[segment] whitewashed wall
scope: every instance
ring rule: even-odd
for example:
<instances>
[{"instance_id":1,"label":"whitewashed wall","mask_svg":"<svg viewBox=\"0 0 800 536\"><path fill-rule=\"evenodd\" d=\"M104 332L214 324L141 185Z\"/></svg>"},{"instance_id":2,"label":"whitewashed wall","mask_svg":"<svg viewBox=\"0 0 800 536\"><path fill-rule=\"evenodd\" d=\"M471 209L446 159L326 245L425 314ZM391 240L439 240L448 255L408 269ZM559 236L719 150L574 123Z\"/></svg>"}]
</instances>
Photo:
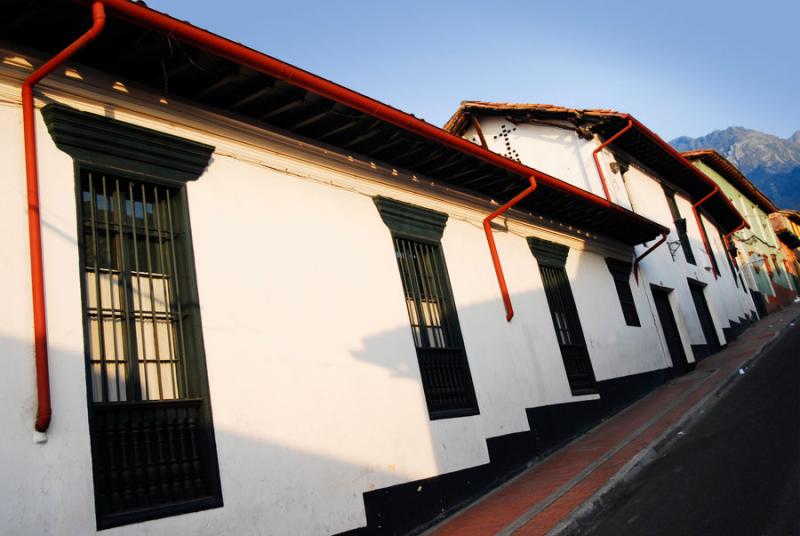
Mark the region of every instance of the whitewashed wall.
<instances>
[{"instance_id":1,"label":"whitewashed wall","mask_svg":"<svg viewBox=\"0 0 800 536\"><path fill-rule=\"evenodd\" d=\"M580 137L571 129L545 125L525 124L514 124L504 118L492 116L480 116L480 122L489 150L512 157L505 140L523 163L602 197L606 196L592 154L599 143L596 139L587 140ZM624 187L621 175L612 171L608 164L614 160L612 154L604 150L598 154L612 201L626 208L631 209L630 201ZM477 134L472 127L464 133L464 137L473 141L477 140Z\"/></svg>"},{"instance_id":2,"label":"whitewashed wall","mask_svg":"<svg viewBox=\"0 0 800 536\"><path fill-rule=\"evenodd\" d=\"M686 262L683 252L679 250L672 256L668 244L662 244L641 261L640 268L643 285L652 283L662 287L674 289L669 298L687 358L691 363L695 360L690 344L704 344L705 340L695 310L686 277L700 278L700 271ZM637 207L637 212L670 229L667 243L679 240L673 220L660 183L635 166L631 166L625 174L625 180L633 205ZM656 242L655 241L635 247L639 256ZM686 214L682 201L678 195L677 200L682 216ZM696 259L698 255L696 247L692 244Z\"/></svg>"},{"instance_id":3,"label":"whitewashed wall","mask_svg":"<svg viewBox=\"0 0 800 536\"><path fill-rule=\"evenodd\" d=\"M748 315L753 308L752 299L737 288L730 274L715 227L708 219L704 222L723 277L715 279L710 269L710 265L689 200L679 193L676 198L680 213L687 221L688 232L697 267L687 263L682 251L678 250L673 261L665 246L661 246L642 263L643 280L675 289L676 316L684 317L678 322L684 324L690 344L704 344L705 340L686 279L691 278L707 284L704 292L720 342L726 342L722 329L730 327L730 322ZM484 136L490 149L499 153L518 157L522 162L602 197L604 192L591 152L600 144L597 139L585 140L571 129L539 124L514 124L504 118L486 115L479 118ZM633 166L624 176L612 171L609 165L614 159L612 154L604 150L598 154L613 202L673 229L668 241L678 241L677 235L664 194L656 179L640 169ZM463 134L465 138L478 142L477 132L472 127ZM640 255L647 247L637 246Z\"/></svg>"},{"instance_id":4,"label":"whitewashed wall","mask_svg":"<svg viewBox=\"0 0 800 536\"><path fill-rule=\"evenodd\" d=\"M658 329L646 309L646 285L633 286L642 328L625 327L605 260L606 246L514 221L496 239L517 314L507 323L480 222L487 210L435 199L410 179L403 183L378 166L325 156L243 125L215 119L177 104L157 110L135 95L119 96L56 79L45 86L45 98L213 145L217 148L206 174L187 188L224 507L103 531L110 535L157 534L330 534L364 525L363 492L488 462L485 438L529 429L524 408L587 398L571 396L537 269L524 237L532 234L572 246L567 267L598 380L666 367L665 355L648 344ZM33 444L35 393L20 106L14 100L18 87L0 84L5 103L0 105L1 156L6 167L0 183L0 221L4 228L1 288L5 306L0 311L0 344L6 369L0 379L2 445L0 526L5 534L89 534L95 527L87 415L73 163L55 147L37 112L45 269L54 418L46 444ZM442 241L481 413L474 417L429 421L389 231L382 222L370 196L380 194L451 213Z\"/></svg>"}]
</instances>

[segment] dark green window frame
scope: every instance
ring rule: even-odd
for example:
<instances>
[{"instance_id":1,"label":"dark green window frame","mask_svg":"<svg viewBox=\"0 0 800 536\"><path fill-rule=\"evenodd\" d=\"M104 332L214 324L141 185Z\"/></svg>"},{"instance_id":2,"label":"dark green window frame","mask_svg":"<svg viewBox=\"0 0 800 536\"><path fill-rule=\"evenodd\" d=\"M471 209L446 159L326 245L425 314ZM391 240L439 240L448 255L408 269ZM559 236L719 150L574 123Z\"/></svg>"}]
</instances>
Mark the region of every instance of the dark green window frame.
<instances>
[{"instance_id":1,"label":"dark green window frame","mask_svg":"<svg viewBox=\"0 0 800 536\"><path fill-rule=\"evenodd\" d=\"M558 343L568 382L573 395L592 394L597 392L597 384L576 305L565 267L569 251L568 246L529 236L527 242L537 262Z\"/></svg>"},{"instance_id":2,"label":"dark green window frame","mask_svg":"<svg viewBox=\"0 0 800 536\"><path fill-rule=\"evenodd\" d=\"M640 327L641 325L630 284L630 277L632 266L630 262L621 261L617 259L606 258L606 262L613 279L625 322L629 326Z\"/></svg>"},{"instance_id":3,"label":"dark green window frame","mask_svg":"<svg viewBox=\"0 0 800 536\"><path fill-rule=\"evenodd\" d=\"M42 110L45 123L57 146L74 158L83 310L87 393L97 528L102 529L223 506L208 386L185 183L198 178L207 165L214 148L53 103Z\"/></svg>"},{"instance_id":4,"label":"dark green window frame","mask_svg":"<svg viewBox=\"0 0 800 536\"><path fill-rule=\"evenodd\" d=\"M373 199L384 222L390 229L402 285L429 415L432 420L477 415L479 410L440 240L448 215L379 196Z\"/></svg>"},{"instance_id":5,"label":"dark green window frame","mask_svg":"<svg viewBox=\"0 0 800 536\"><path fill-rule=\"evenodd\" d=\"M675 197L676 193L674 191L664 187L664 192L676 229L686 262L696 266L696 261L687 232L687 220L681 217Z\"/></svg>"}]
</instances>

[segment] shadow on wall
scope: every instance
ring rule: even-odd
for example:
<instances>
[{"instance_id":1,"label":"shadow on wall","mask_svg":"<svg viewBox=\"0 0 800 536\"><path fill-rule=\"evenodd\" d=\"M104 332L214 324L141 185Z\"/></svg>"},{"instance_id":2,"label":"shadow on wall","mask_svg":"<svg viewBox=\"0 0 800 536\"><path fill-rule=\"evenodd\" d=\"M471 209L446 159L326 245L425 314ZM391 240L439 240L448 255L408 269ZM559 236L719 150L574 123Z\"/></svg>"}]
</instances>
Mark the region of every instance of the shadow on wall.
<instances>
[{"instance_id":1,"label":"shadow on wall","mask_svg":"<svg viewBox=\"0 0 800 536\"><path fill-rule=\"evenodd\" d=\"M492 287L492 299L459 307L458 317L466 339L466 352L482 415L426 423L429 439L439 470L439 475L364 494L368 526L351 532L352 536L377 533L401 534L439 518L520 470L530 461L560 445L606 416L620 409L667 379L664 358L659 352L652 371L598 383L601 400L577 401L572 397L544 290L540 288L513 294L512 300L516 314L511 324L507 323L499 291ZM364 337L361 348L350 352L357 359L390 370L393 376L414 379L423 398L422 383L411 341L411 330L407 323L396 328ZM619 333L632 328L626 326L611 275L602 259L589 267L604 284L601 300L620 310L607 315L606 327L619 323ZM583 325L585 339L594 337L607 352L613 354L615 331L610 329L602 333L588 333ZM395 341L411 349L412 355L399 357L386 351ZM530 279L540 285L537 263L528 250ZM485 286L487 274L480 270L492 268L488 266L475 269L475 289ZM494 334L491 340L480 340L475 330ZM641 317L650 317L650 311L639 310ZM510 267L506 277L513 278L516 271ZM652 329L653 337L657 337L654 325L640 329ZM582 302L573 283L576 302ZM396 298L402 309L403 295ZM593 313L579 310L580 317ZM466 281L460 276L460 287ZM576 268L581 272L583 263Z\"/></svg>"},{"instance_id":2,"label":"shadow on wall","mask_svg":"<svg viewBox=\"0 0 800 536\"><path fill-rule=\"evenodd\" d=\"M537 455L541 455L661 381L661 370L634 386L616 384L600 385L601 404L592 401L542 406L535 395L549 383L550 404L572 400L544 292L540 289L511 296L518 315L512 324L507 324L499 292L494 298L459 308L458 316L467 341L467 353L482 415L434 422L429 420L404 426L420 432L406 441L429 448L434 464L425 476L418 467L393 468L392 460L380 453L362 457L363 449L353 448L350 457L337 455L364 435L365 414L374 400L344 384L337 396L358 401L347 406L366 410L344 415L334 406L322 404L310 418L341 421L340 437L315 437L313 420L294 423L297 428L276 434L269 417L294 402L275 398L265 391L252 400L247 392L210 389L225 508L150 522L166 531L191 529L208 534L227 533L235 526L237 534L261 533L267 523L271 532L283 534L328 534L363 526L365 504L367 527L358 533L402 533L437 517L503 480ZM10 473L0 486L0 495L13 498L1 508L3 525L10 532L28 533L33 522L51 524L54 534L66 518L79 524L74 533L94 526L84 355L57 348L50 349L55 420L49 444L33 448L30 439L35 400L31 344L0 337L0 346L11 361L9 370L22 372L7 375L0 395L6 409L0 422L8 433L6 463ZM378 367L417 385L420 400L425 401L409 323L404 316L402 325L364 337L358 349L349 351L355 361ZM506 334L511 342L500 351L480 340L476 352L473 331L482 327L488 332ZM254 400L263 405L260 423L245 408ZM296 366L315 367L314 356L298 355ZM53 515L43 520L41 489L48 489L47 510ZM525 322L538 323L537 337L525 337ZM398 311L406 315L403 294L386 298L397 301ZM535 259L530 260L531 277L537 278ZM326 449L326 443L337 443L345 448ZM613 293L613 279L608 275L608 285Z\"/></svg>"},{"instance_id":3,"label":"shadow on wall","mask_svg":"<svg viewBox=\"0 0 800 536\"><path fill-rule=\"evenodd\" d=\"M191 514L163 518L114 530L133 534L145 530L168 534L188 531L197 534L281 534L302 536L331 534L364 525L362 494L399 477L379 467L362 465L289 445L278 444L266 437L265 428L257 423L236 423L236 415L225 415L214 424L224 506ZM0 510L0 525L2 534L87 534L95 531L95 505L83 355L52 346L50 350L54 416L47 443L36 445L31 440L36 404L36 391L31 342L0 335L0 347L8 373L0 383L0 399L4 408L0 420L4 434L2 445L3 462L0 483L0 496L5 497ZM233 430L223 420L238 424ZM348 430L342 430L342 440L346 440Z\"/></svg>"}]
</instances>

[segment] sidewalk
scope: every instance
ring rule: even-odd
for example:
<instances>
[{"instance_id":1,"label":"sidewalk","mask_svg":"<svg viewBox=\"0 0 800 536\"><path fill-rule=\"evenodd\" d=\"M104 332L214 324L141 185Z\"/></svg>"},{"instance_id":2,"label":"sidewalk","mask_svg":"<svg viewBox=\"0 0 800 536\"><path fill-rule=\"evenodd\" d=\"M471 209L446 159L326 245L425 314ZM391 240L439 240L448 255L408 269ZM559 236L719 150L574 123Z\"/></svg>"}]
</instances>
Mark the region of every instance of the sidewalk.
<instances>
[{"instance_id":1,"label":"sidewalk","mask_svg":"<svg viewBox=\"0 0 800 536\"><path fill-rule=\"evenodd\" d=\"M794 319L800 315L800 304L796 303L759 321L723 350L699 363L693 372L674 379L516 477L425 533L429 535L542 535L559 532L600 496L638 465L642 464L655 446L665 441L679 427L685 424L720 391L738 375L738 370L759 354Z\"/></svg>"}]
</instances>

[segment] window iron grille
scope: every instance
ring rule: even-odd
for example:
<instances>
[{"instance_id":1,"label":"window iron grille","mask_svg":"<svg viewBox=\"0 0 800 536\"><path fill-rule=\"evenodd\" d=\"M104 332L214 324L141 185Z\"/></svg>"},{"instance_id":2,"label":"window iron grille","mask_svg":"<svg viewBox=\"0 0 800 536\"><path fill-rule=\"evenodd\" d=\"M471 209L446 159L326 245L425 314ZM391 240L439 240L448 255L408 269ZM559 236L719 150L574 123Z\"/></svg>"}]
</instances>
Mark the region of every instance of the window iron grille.
<instances>
[{"instance_id":1,"label":"window iron grille","mask_svg":"<svg viewBox=\"0 0 800 536\"><path fill-rule=\"evenodd\" d=\"M539 263L539 267L543 282L545 293L556 333L569 384L574 394L579 394L587 392L594 392L596 385L595 378L570 285L564 268Z\"/></svg>"},{"instance_id":2,"label":"window iron grille","mask_svg":"<svg viewBox=\"0 0 800 536\"><path fill-rule=\"evenodd\" d=\"M206 394L198 318L191 310L196 306L186 213L185 194L178 189L81 170L79 200L86 335L86 353L93 468L98 529L222 505L210 412Z\"/></svg>"},{"instance_id":3,"label":"window iron grille","mask_svg":"<svg viewBox=\"0 0 800 536\"><path fill-rule=\"evenodd\" d=\"M405 295L405 300L421 373L423 386L431 419L476 414L478 409L468 362L461 335L454 303L440 246L394 236L395 251Z\"/></svg>"},{"instance_id":4,"label":"window iron grille","mask_svg":"<svg viewBox=\"0 0 800 536\"><path fill-rule=\"evenodd\" d=\"M81 194L85 251L84 273L87 302L86 314L89 327L92 397L94 402L110 402L177 399L187 395L184 321L176 240L181 230L175 218L174 191L165 187L133 182L88 172L83 175Z\"/></svg>"},{"instance_id":5,"label":"window iron grille","mask_svg":"<svg viewBox=\"0 0 800 536\"><path fill-rule=\"evenodd\" d=\"M606 258L607 265L614 281L615 287L620 303L624 319L627 325L637 327L641 326L633 295L630 284L631 264L616 259Z\"/></svg>"}]
</instances>

